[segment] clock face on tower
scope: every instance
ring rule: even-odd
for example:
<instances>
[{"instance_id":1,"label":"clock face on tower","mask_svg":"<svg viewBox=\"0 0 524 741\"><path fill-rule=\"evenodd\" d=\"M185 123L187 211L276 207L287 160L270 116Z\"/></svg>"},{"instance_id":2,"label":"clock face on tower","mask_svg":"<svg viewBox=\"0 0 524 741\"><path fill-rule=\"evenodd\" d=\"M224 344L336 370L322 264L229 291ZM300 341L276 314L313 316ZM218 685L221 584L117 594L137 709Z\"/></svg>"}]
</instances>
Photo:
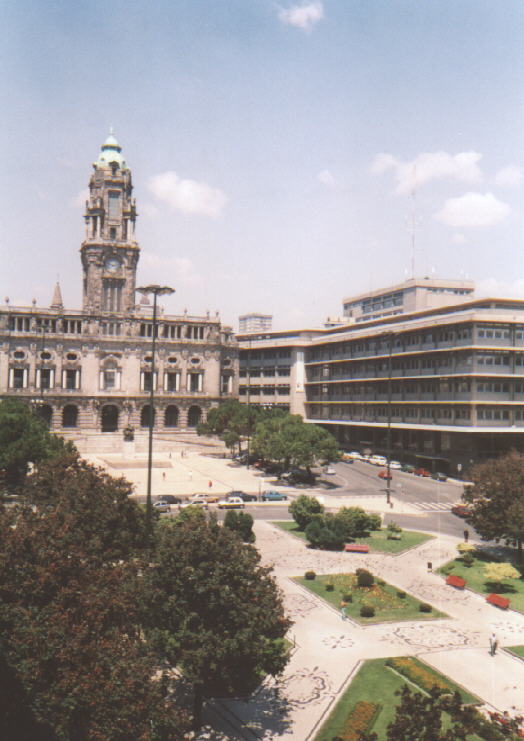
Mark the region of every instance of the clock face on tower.
<instances>
[{"instance_id":1,"label":"clock face on tower","mask_svg":"<svg viewBox=\"0 0 524 741\"><path fill-rule=\"evenodd\" d=\"M104 267L107 272L114 273L118 271L121 267L121 263L119 259L114 257L111 257L105 261Z\"/></svg>"}]
</instances>

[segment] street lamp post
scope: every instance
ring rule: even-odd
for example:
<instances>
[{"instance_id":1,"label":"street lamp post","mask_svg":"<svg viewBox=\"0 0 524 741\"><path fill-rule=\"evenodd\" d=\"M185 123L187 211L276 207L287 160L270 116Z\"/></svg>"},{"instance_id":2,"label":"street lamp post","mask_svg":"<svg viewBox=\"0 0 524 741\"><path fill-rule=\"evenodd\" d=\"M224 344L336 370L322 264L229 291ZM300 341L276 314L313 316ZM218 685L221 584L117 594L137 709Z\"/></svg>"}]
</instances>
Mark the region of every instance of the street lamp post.
<instances>
[{"instance_id":1,"label":"street lamp post","mask_svg":"<svg viewBox=\"0 0 524 741\"><path fill-rule=\"evenodd\" d=\"M155 374L155 359L157 324L157 297L174 293L176 289L166 286L162 286L154 284L136 288L136 291L143 295L153 295L153 320L152 324L151 363L150 396L149 394L149 423L147 480L146 503L146 536L149 544L151 540L152 526L152 499L151 495L152 475L153 430L154 422L154 396Z\"/></svg>"}]
</instances>

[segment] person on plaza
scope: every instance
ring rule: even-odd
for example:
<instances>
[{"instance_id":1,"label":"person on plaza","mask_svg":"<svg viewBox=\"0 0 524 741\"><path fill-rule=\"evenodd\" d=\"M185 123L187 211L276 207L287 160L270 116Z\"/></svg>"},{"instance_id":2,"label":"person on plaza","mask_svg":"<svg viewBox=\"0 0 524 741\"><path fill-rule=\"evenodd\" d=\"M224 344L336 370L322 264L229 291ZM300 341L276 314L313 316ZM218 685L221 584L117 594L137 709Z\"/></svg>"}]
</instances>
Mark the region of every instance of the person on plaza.
<instances>
[{"instance_id":1,"label":"person on plaza","mask_svg":"<svg viewBox=\"0 0 524 741\"><path fill-rule=\"evenodd\" d=\"M491 656L495 656L498 645L498 640L494 632L493 632L490 637L489 641L490 647L490 652Z\"/></svg>"},{"instance_id":2,"label":"person on plaza","mask_svg":"<svg viewBox=\"0 0 524 741\"><path fill-rule=\"evenodd\" d=\"M342 600L340 608L340 612L342 620L346 620L347 618L347 604L344 600L343 602Z\"/></svg>"}]
</instances>

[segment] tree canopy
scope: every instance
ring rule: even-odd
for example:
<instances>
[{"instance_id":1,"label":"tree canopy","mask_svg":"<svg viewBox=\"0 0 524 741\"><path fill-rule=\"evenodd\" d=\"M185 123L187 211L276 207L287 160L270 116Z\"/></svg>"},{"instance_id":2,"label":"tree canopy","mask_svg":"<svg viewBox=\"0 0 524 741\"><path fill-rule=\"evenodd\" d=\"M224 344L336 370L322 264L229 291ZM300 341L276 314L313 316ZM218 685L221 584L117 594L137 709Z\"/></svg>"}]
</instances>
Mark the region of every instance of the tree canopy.
<instances>
[{"instance_id":1,"label":"tree canopy","mask_svg":"<svg viewBox=\"0 0 524 741\"><path fill-rule=\"evenodd\" d=\"M299 415L285 414L271 417L260 421L256 426L252 444L253 453L266 460L281 463L284 468L295 467L304 467L309 470L317 461L335 461L340 456L335 438L323 428L317 425L305 423Z\"/></svg>"},{"instance_id":2,"label":"tree canopy","mask_svg":"<svg viewBox=\"0 0 524 741\"><path fill-rule=\"evenodd\" d=\"M216 696L247 696L259 685L262 675L278 675L285 667L288 657L283 639L291 623L285 616L279 591L269 569L259 565L259 556L255 549L242 543L241 539L227 527L220 526L215 518L193 517L178 519L160 528L154 566L145 573L147 587L146 632L157 653L172 666L177 666L194 690L194 721L197 728L201 725L201 711L204 698Z\"/></svg>"},{"instance_id":3,"label":"tree canopy","mask_svg":"<svg viewBox=\"0 0 524 741\"><path fill-rule=\"evenodd\" d=\"M256 422L264 411L256 407L243 404L234 399L230 399L209 410L206 421L198 425L197 434L209 436L215 435L221 438L227 446L232 449L237 446L240 453L242 448L242 441L253 434Z\"/></svg>"},{"instance_id":4,"label":"tree canopy","mask_svg":"<svg viewBox=\"0 0 524 741\"><path fill-rule=\"evenodd\" d=\"M517 547L520 561L522 558L522 546L524 539L524 456L513 451L498 459L493 459L474 466L469 475L474 485L465 491L462 499L472 505L472 513L468 519L483 539L503 539Z\"/></svg>"},{"instance_id":5,"label":"tree canopy","mask_svg":"<svg viewBox=\"0 0 524 741\"><path fill-rule=\"evenodd\" d=\"M27 475L30 463L37 464L44 460L60 454L66 450L73 451L74 447L71 443L67 443L61 438L50 433L46 423L32 411L29 405L17 399L5 399L0 402L0 470L3 474L6 486L11 489L21 484Z\"/></svg>"}]
</instances>

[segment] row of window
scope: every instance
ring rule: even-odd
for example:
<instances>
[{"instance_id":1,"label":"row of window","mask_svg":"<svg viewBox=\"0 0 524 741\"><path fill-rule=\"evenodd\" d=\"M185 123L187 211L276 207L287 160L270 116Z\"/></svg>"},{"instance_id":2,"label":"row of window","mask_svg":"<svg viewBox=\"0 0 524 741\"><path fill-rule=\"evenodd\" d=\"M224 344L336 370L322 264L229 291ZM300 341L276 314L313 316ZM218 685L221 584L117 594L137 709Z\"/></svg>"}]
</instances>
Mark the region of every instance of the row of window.
<instances>
[{"instance_id":1,"label":"row of window","mask_svg":"<svg viewBox=\"0 0 524 741\"><path fill-rule=\"evenodd\" d=\"M250 396L267 395L271 395L288 396L290 393L290 385L283 385L281 386L253 386L255 387L239 386L239 392L240 396L245 396L249 393Z\"/></svg>"},{"instance_id":2,"label":"row of window","mask_svg":"<svg viewBox=\"0 0 524 741\"><path fill-rule=\"evenodd\" d=\"M118 430L120 413L117 407L113 405L105 405L101 411L101 423L102 431L110 432ZM63 428L74 428L78 426L79 410L75 404L68 404L63 407L61 415L61 424ZM163 411L163 426L167 428L179 427L180 421L180 415L177 406L169 405ZM188 410L187 423L188 427L196 427L202 419L202 411L199 407L193 406ZM53 420L53 408L47 404L43 404L37 409L37 413L50 425ZM140 426L148 429L150 418L150 405L144 405L140 412ZM156 421L156 410L153 410L153 425Z\"/></svg>"},{"instance_id":3,"label":"row of window","mask_svg":"<svg viewBox=\"0 0 524 741\"><path fill-rule=\"evenodd\" d=\"M434 423L449 421L470 421L474 416L474 411L468 408L424 407L406 407L391 405L389 412L387 406L370 407L354 405L331 405L327 406L312 406L309 411L309 417L317 419L336 419L360 421L376 421L385 422L391 417L392 421L414 421L419 420L423 423ZM512 419L519 422L524 420L524 407L512 410L494 407L477 407L475 412L477 421L493 421L510 423Z\"/></svg>"},{"instance_id":4,"label":"row of window","mask_svg":"<svg viewBox=\"0 0 524 741\"><path fill-rule=\"evenodd\" d=\"M242 378L248 377L252 378L267 377L289 377L291 370L290 366L285 366L287 367L282 367L262 369L250 369L249 372L245 369L241 369L239 372L239 376Z\"/></svg>"}]
</instances>

